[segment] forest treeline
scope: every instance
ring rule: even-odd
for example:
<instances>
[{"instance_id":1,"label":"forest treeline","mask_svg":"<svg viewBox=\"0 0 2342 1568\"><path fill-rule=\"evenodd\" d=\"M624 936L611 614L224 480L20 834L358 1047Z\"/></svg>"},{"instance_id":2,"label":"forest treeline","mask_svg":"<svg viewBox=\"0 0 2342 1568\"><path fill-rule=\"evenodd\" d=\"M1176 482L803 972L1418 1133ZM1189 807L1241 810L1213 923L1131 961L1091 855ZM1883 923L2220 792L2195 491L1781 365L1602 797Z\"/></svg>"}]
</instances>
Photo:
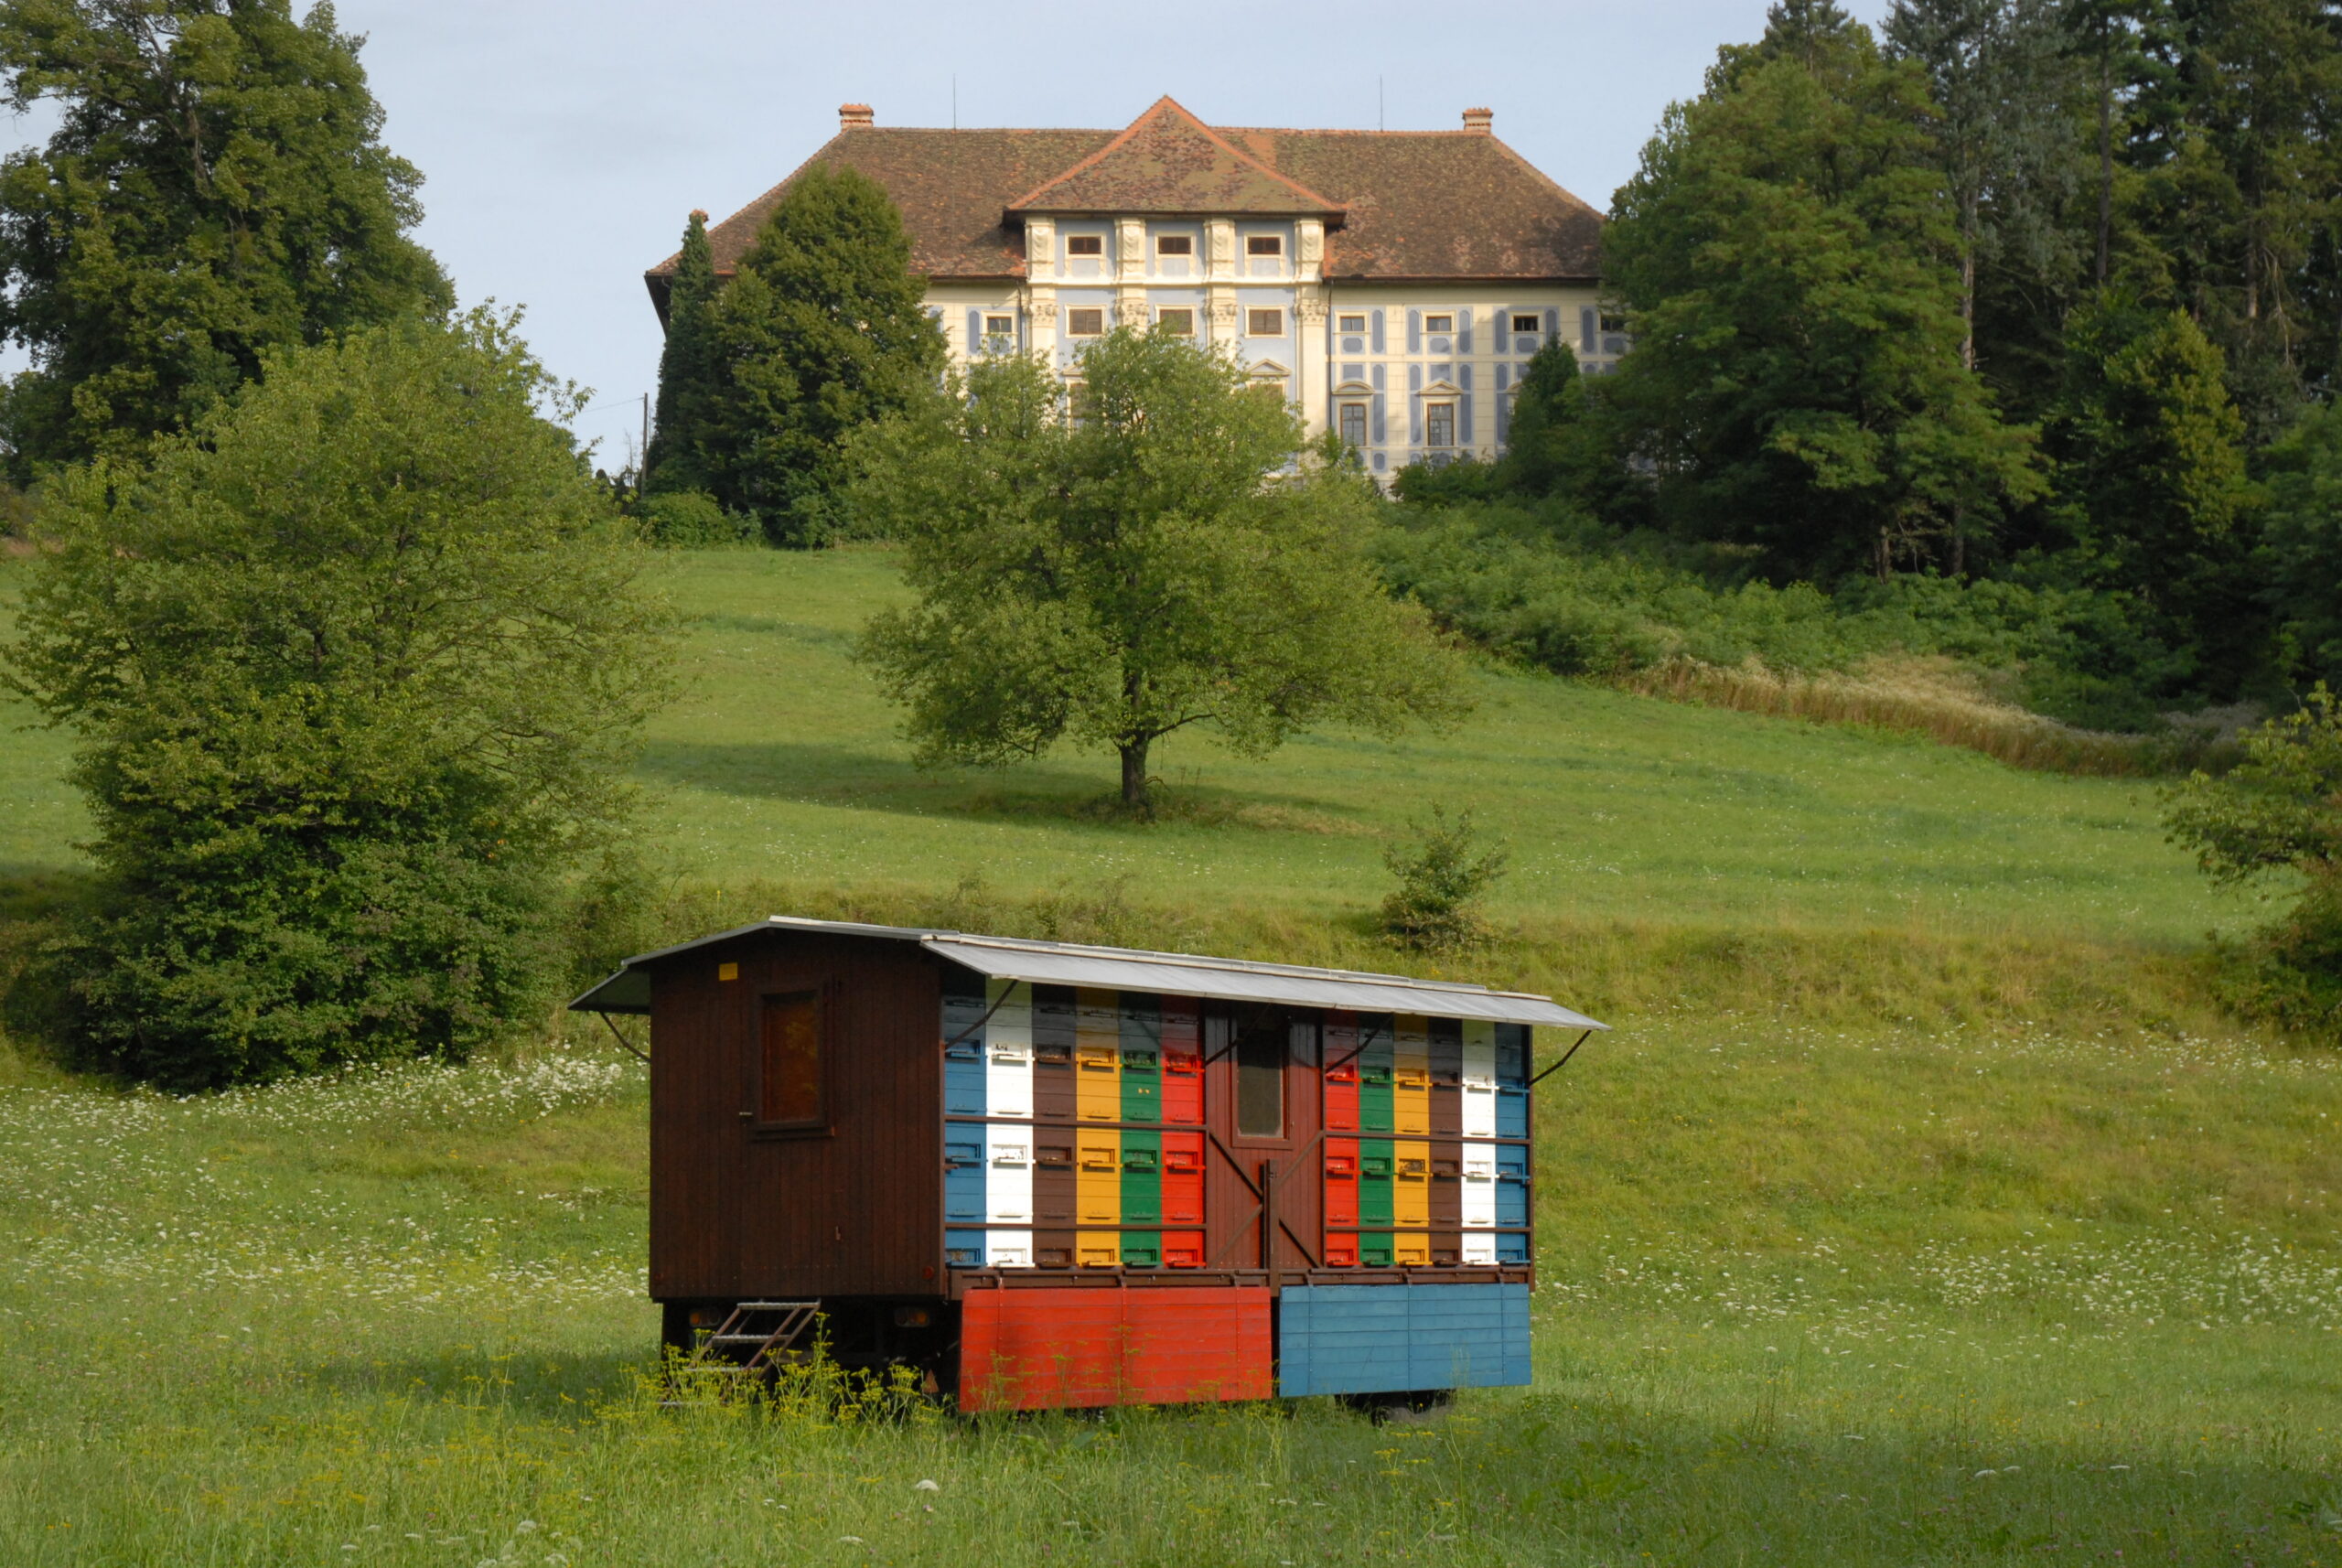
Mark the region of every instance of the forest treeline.
<instances>
[{"instance_id":1,"label":"forest treeline","mask_svg":"<svg viewBox=\"0 0 2342 1568\"><path fill-rule=\"evenodd\" d=\"M1782 0L1757 42L1723 48L1698 99L1671 107L1615 202L1604 242L1605 285L1635 345L1610 376L1583 378L1567 350L1543 355L1520 394L1507 457L1403 476L1421 538L1393 553L1400 576L1455 616L1504 603L1603 603L1680 650L1683 622L1750 623L1747 585L1810 585L1867 625L1884 604L2004 651L2023 649L2030 704L2096 727L2153 728L2159 710L2251 699L2287 708L2316 681L2342 678L2342 424L2330 409L2342 365L2342 10L2322 0L1901 0L1876 34L1828 0ZM1599 618L1552 610L1540 634L1582 667L1638 660L1638 650L1583 635ZM1781 644L1755 633L1707 645L1761 658ZM1911 579L1989 585L1949 596ZM1821 644L1862 646L1859 629Z\"/></svg>"}]
</instances>

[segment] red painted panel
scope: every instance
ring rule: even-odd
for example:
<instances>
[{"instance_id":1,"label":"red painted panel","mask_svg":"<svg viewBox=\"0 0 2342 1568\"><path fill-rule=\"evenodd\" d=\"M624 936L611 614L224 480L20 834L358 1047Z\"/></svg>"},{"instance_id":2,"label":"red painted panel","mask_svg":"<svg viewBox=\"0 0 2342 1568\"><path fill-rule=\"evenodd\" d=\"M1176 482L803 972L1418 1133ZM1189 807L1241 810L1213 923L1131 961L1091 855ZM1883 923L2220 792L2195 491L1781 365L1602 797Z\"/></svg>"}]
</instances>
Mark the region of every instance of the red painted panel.
<instances>
[{"instance_id":1,"label":"red painted panel","mask_svg":"<svg viewBox=\"0 0 2342 1568\"><path fill-rule=\"evenodd\" d=\"M1162 1134L1163 1162L1161 1183L1164 1224L1170 1226L1202 1226L1204 1222L1204 1187L1205 1145L1203 1133L1166 1132Z\"/></svg>"},{"instance_id":2,"label":"red painted panel","mask_svg":"<svg viewBox=\"0 0 2342 1568\"><path fill-rule=\"evenodd\" d=\"M1328 1138L1325 1143L1323 1157L1325 1180L1324 1223L1329 1227L1355 1227L1358 1223L1359 1147L1357 1139Z\"/></svg>"},{"instance_id":3,"label":"red painted panel","mask_svg":"<svg viewBox=\"0 0 2342 1568\"><path fill-rule=\"evenodd\" d=\"M1191 999L1165 997L1162 1004L1162 1044L1164 1061L1161 1109L1162 1121L1167 1124L1199 1125L1204 1122L1204 1082L1198 1004Z\"/></svg>"},{"instance_id":4,"label":"red painted panel","mask_svg":"<svg viewBox=\"0 0 2342 1568\"><path fill-rule=\"evenodd\" d=\"M968 1411L1268 1398L1272 1392L1269 1293L1264 1287L1199 1287L1189 1289L1016 1289L971 1293L962 1302L960 1406Z\"/></svg>"},{"instance_id":5,"label":"red painted panel","mask_svg":"<svg viewBox=\"0 0 2342 1568\"><path fill-rule=\"evenodd\" d=\"M1200 1268L1205 1262L1206 1234L1200 1230L1187 1231L1166 1231L1163 1237L1165 1266L1176 1268Z\"/></svg>"},{"instance_id":6,"label":"red painted panel","mask_svg":"<svg viewBox=\"0 0 2342 1568\"><path fill-rule=\"evenodd\" d=\"M1126 1353L1123 1369L1127 1402L1157 1403L1266 1399L1273 1395L1269 1291L1263 1287L1125 1290Z\"/></svg>"}]
</instances>

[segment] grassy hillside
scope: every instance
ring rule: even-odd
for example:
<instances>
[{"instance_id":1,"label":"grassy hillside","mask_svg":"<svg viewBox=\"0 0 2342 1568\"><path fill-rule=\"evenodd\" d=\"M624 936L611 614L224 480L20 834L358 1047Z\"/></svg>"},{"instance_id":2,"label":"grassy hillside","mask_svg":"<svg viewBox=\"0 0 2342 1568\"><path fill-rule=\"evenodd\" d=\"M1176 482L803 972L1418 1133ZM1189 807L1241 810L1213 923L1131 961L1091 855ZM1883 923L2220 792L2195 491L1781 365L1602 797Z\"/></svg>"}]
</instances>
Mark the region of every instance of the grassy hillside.
<instances>
[{"instance_id":1,"label":"grassy hillside","mask_svg":"<svg viewBox=\"0 0 2342 1568\"><path fill-rule=\"evenodd\" d=\"M1327 1405L982 1423L869 1421L812 1402L771 1412L661 1410L645 1378L654 1316L641 1297L644 1113L639 1069L590 1039L510 1060L176 1101L78 1082L0 1050L0 1561L27 1564L1048 1563L1565 1564L2342 1562L2342 1066L2224 1028L2192 998L2189 944L2253 908L2213 900L2158 832L2145 787L2028 773L1918 741L1693 708L1489 671L1479 714L1454 736L1383 743L1314 738L1260 766L1175 747L1173 819L1146 828L1102 815L1107 761L1069 757L978 778L918 773L844 650L853 626L895 590L883 554L686 556L670 569L691 628L693 691L661 725L644 772L679 886L663 918L680 929L782 906L1390 966L1358 918L1383 889L1379 850L1431 799L1481 810L1517 849L1498 946L1441 969L1557 991L1619 1023L1542 1090L1535 1388L1470 1394L1442 1422L1377 1429ZM70 866L78 822L53 736L0 746L0 860L17 874Z\"/></svg>"},{"instance_id":2,"label":"grassy hillside","mask_svg":"<svg viewBox=\"0 0 2342 1568\"><path fill-rule=\"evenodd\" d=\"M1103 815L1112 759L1069 754L995 772L923 773L911 767L890 710L848 656L854 629L900 591L883 552L818 553L710 553L677 557L665 576L688 624L689 693L656 724L642 770L669 860L684 874L718 884L754 876L793 883L950 885L972 874L1005 891L1087 888L1120 879L1134 899L1332 912L1370 908L1386 887L1380 849L1434 800L1468 804L1513 846L1516 866L1499 900L1513 915L1742 927L1907 927L1939 932L2047 931L2170 947L2250 917L2249 905L2214 897L2157 830L2150 784L2036 776L1919 739L1690 707L1535 675L1488 672L1477 678L1480 709L1454 734L1397 740L1308 736L1262 763L1239 762L1198 738L1174 738L1157 766L1174 789L1170 820L1143 828ZM66 747L53 732L31 732L1 749L0 868L57 865L85 827L77 804L56 782ZM0 614L23 569L0 569Z\"/></svg>"}]
</instances>

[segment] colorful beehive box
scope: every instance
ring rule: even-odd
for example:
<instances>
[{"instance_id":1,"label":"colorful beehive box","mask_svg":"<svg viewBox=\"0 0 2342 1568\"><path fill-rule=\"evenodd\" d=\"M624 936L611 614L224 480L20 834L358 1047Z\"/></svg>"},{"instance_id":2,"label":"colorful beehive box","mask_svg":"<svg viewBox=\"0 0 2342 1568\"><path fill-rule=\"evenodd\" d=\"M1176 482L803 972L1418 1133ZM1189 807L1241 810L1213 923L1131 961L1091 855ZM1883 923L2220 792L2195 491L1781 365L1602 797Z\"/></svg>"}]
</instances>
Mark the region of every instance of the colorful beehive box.
<instances>
[{"instance_id":1,"label":"colorful beehive box","mask_svg":"<svg viewBox=\"0 0 2342 1568\"><path fill-rule=\"evenodd\" d=\"M745 1301L816 1301L832 1353L849 1365L909 1366L970 1410L1316 1393L1373 1395L1525 1380L1532 1249L1531 1026L1602 1027L1547 1000L1466 985L1169 954L779 918L635 961L574 1006L648 1013L653 1021L651 1286L678 1347ZM797 1088L790 1096L763 1090L777 1074Z\"/></svg>"}]
</instances>

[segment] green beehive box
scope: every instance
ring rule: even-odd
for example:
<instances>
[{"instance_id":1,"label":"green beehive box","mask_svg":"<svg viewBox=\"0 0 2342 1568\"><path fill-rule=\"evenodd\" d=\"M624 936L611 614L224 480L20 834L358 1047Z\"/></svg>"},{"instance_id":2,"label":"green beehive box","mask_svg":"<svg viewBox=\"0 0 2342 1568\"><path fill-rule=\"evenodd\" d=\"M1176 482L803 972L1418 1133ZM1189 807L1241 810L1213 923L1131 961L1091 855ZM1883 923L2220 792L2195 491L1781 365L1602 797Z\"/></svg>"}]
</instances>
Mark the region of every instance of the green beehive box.
<instances>
[{"instance_id":1,"label":"green beehive box","mask_svg":"<svg viewBox=\"0 0 2342 1568\"><path fill-rule=\"evenodd\" d=\"M1123 1266L1137 1268L1156 1268L1162 1266L1161 1233L1154 1231L1123 1231L1121 1238L1121 1256Z\"/></svg>"},{"instance_id":2,"label":"green beehive box","mask_svg":"<svg viewBox=\"0 0 2342 1568\"><path fill-rule=\"evenodd\" d=\"M1159 998L1141 993L1123 993L1119 1009L1119 1036L1122 1099L1121 1118L1123 1122L1159 1122L1161 1119L1162 1049L1162 1023Z\"/></svg>"},{"instance_id":3,"label":"green beehive box","mask_svg":"<svg viewBox=\"0 0 2342 1568\"><path fill-rule=\"evenodd\" d=\"M1131 1130L1122 1133L1121 1215L1126 1224L1158 1225L1162 1222L1161 1133Z\"/></svg>"},{"instance_id":4,"label":"green beehive box","mask_svg":"<svg viewBox=\"0 0 2342 1568\"><path fill-rule=\"evenodd\" d=\"M1392 1234L1385 1233L1364 1233L1359 1236L1359 1261L1362 1267L1391 1267L1394 1264L1395 1251Z\"/></svg>"},{"instance_id":5,"label":"green beehive box","mask_svg":"<svg viewBox=\"0 0 2342 1568\"><path fill-rule=\"evenodd\" d=\"M1359 1222L1361 1226L1389 1225L1393 1223L1393 1187L1394 1148L1391 1140L1365 1139L1359 1143Z\"/></svg>"}]
</instances>

